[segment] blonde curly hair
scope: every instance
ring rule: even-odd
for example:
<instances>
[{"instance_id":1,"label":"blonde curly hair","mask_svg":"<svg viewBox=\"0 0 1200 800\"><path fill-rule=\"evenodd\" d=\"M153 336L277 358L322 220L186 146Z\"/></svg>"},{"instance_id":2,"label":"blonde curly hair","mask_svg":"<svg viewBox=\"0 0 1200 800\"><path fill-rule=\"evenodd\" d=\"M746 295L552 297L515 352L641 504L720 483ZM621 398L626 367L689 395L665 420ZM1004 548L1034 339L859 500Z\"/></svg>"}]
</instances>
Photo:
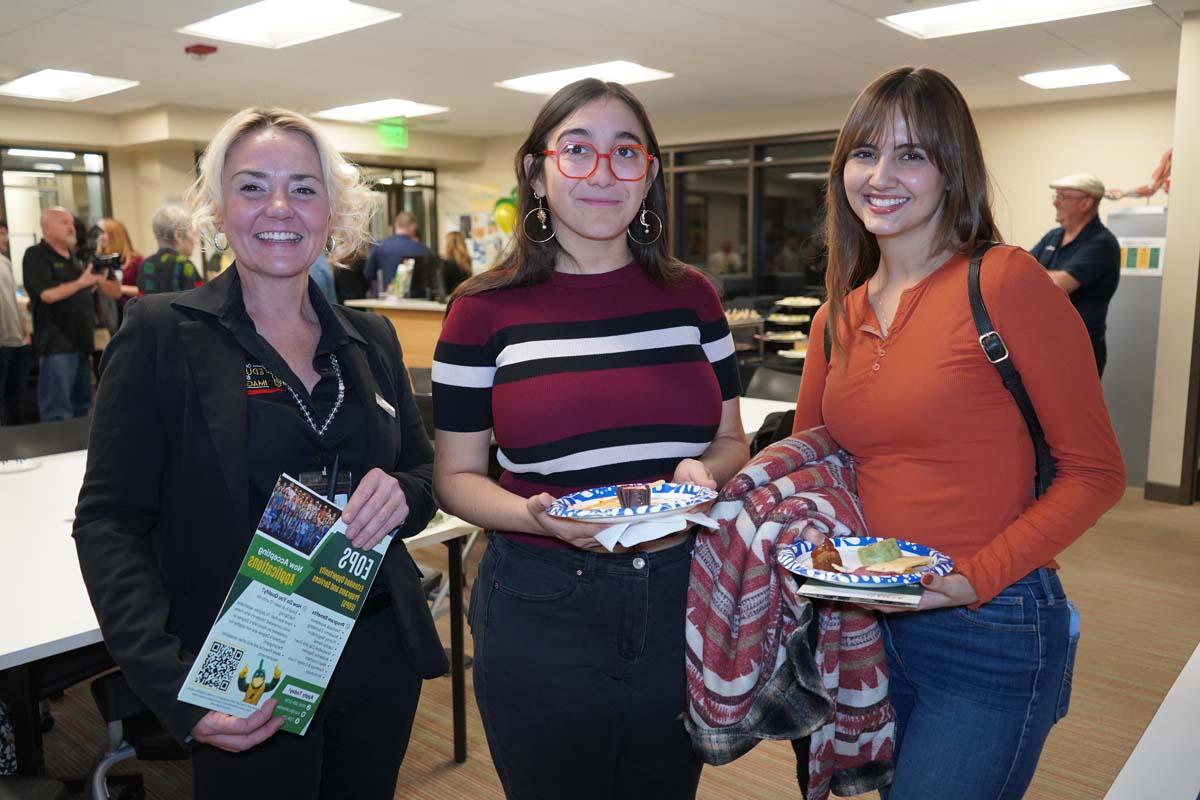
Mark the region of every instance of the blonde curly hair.
<instances>
[{"instance_id":1,"label":"blonde curly hair","mask_svg":"<svg viewBox=\"0 0 1200 800\"><path fill-rule=\"evenodd\" d=\"M329 234L334 244L327 254L334 265L357 252L369 238L368 230L377 200L367 187L357 167L346 160L312 121L300 114L286 109L250 107L238 112L228 119L206 147L199 163L198 176L184 196L196 228L207 244L212 245L216 231L215 224L221 213L223 200L221 187L226 158L230 148L244 137L258 131L276 128L292 131L304 136L312 142L319 158L330 207Z\"/></svg>"}]
</instances>

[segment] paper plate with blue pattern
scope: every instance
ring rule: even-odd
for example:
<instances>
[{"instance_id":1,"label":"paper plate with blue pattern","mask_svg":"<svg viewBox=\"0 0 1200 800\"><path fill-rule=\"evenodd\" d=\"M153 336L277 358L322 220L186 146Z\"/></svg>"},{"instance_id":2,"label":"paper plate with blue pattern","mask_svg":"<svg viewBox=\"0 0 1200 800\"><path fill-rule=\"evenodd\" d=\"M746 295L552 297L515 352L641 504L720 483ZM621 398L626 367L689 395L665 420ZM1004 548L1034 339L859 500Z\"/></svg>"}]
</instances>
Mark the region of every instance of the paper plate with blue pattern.
<instances>
[{"instance_id":1,"label":"paper plate with blue pattern","mask_svg":"<svg viewBox=\"0 0 1200 800\"><path fill-rule=\"evenodd\" d=\"M665 482L648 484L650 491L650 504L624 508L620 502L617 485L584 490L567 495L556 500L546 511L552 516L579 521L611 524L623 521L634 521L677 513L691 509L716 498L717 491L696 485Z\"/></svg>"},{"instance_id":2,"label":"paper plate with blue pattern","mask_svg":"<svg viewBox=\"0 0 1200 800\"><path fill-rule=\"evenodd\" d=\"M928 572L940 576L948 575L954 568L953 560L945 554L923 545L902 540L896 540L902 556L923 556L931 559L928 565L910 573L886 575L861 575L816 569L812 567L812 552L815 546L809 542L800 541L778 550L776 559L787 570L797 575L828 583L852 586L895 586L919 583L923 574ZM875 537L836 537L831 539L841 558L845 568L854 569L862 566L856 550L885 540Z\"/></svg>"}]
</instances>

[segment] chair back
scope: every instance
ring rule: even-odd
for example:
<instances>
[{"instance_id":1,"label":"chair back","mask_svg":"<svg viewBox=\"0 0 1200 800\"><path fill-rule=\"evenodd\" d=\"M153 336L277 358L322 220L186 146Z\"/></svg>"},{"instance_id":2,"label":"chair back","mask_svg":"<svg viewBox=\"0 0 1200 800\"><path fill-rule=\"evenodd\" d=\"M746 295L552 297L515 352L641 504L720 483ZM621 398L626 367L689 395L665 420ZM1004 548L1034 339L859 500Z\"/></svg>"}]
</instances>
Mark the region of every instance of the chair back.
<instances>
[{"instance_id":1,"label":"chair back","mask_svg":"<svg viewBox=\"0 0 1200 800\"><path fill-rule=\"evenodd\" d=\"M801 374L791 374L773 369L769 367L760 366L754 373L743 394L747 397L792 402L796 401L801 380Z\"/></svg>"},{"instance_id":2,"label":"chair back","mask_svg":"<svg viewBox=\"0 0 1200 800\"><path fill-rule=\"evenodd\" d=\"M72 420L0 427L0 459L31 458L87 449L91 421L91 417L81 417Z\"/></svg>"}]
</instances>

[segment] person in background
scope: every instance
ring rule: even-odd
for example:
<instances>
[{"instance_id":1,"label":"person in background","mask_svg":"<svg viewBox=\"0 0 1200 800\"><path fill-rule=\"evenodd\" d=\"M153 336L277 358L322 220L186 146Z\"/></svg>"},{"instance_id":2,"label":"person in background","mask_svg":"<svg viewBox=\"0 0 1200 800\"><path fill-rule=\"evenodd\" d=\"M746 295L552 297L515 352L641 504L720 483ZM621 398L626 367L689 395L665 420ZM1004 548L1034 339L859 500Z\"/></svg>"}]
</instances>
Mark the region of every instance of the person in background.
<instances>
[{"instance_id":1,"label":"person in background","mask_svg":"<svg viewBox=\"0 0 1200 800\"><path fill-rule=\"evenodd\" d=\"M9 247L8 227L6 220L0 218L0 425L14 425L22 423L21 402L32 365L32 354L31 337L17 301L16 285L8 253Z\"/></svg>"},{"instance_id":2,"label":"person in background","mask_svg":"<svg viewBox=\"0 0 1200 800\"><path fill-rule=\"evenodd\" d=\"M334 268L323 251L317 257L309 269L309 275L328 302L332 305L338 303L334 272Z\"/></svg>"},{"instance_id":3,"label":"person in background","mask_svg":"<svg viewBox=\"0 0 1200 800\"><path fill-rule=\"evenodd\" d=\"M348 300L367 298L370 287L363 274L364 269L370 250L370 243L365 241L357 250L346 257L343 263L343 268L333 270L334 283L339 303L344 303Z\"/></svg>"},{"instance_id":4,"label":"person in background","mask_svg":"<svg viewBox=\"0 0 1200 800\"><path fill-rule=\"evenodd\" d=\"M102 218L99 224L101 232L97 240L97 254L117 253L122 256L121 273L122 296L120 302L122 308L130 297L137 296L137 278L139 268L145 257L133 247L127 228L122 222L114 218Z\"/></svg>"},{"instance_id":5,"label":"person in background","mask_svg":"<svg viewBox=\"0 0 1200 800\"><path fill-rule=\"evenodd\" d=\"M459 231L452 231L446 234L442 259L442 279L444 296L448 296L465 280L472 275L472 266L464 235Z\"/></svg>"},{"instance_id":6,"label":"person in background","mask_svg":"<svg viewBox=\"0 0 1200 800\"><path fill-rule=\"evenodd\" d=\"M158 249L142 263L137 276L137 292L144 295L165 292L179 292L198 287L203 283L203 275L189 258L195 247L196 234L188 211L179 205L169 204L158 209L152 219L152 229Z\"/></svg>"},{"instance_id":7,"label":"person in background","mask_svg":"<svg viewBox=\"0 0 1200 800\"><path fill-rule=\"evenodd\" d=\"M309 279L308 268L325 246L334 246L333 260L356 248L370 219L371 195L360 177L311 121L285 109L246 109L229 118L208 144L189 195L198 229L237 255L234 264L208 283L181 294L150 294L131 305L125 323L106 352L74 527L80 566L107 648L137 694L174 737L196 745L192 751L194 796L200 800L251 798L391 800L424 677L443 675L448 666L414 565L401 540L423 530L435 511L432 487L432 454L392 325L382 316L330 305ZM366 550L395 533L306 735L280 734L273 698L243 720L176 700L183 683L224 600L279 476L333 469L350 487L342 516L351 547ZM267 375L275 391L256 391L252 375Z\"/></svg>"},{"instance_id":8,"label":"person in background","mask_svg":"<svg viewBox=\"0 0 1200 800\"><path fill-rule=\"evenodd\" d=\"M839 134L826 187L827 301L816 313L797 403L795 431L822 425L854 459L858 491L870 535L910 540L950 555L955 571L943 577L924 575L918 609L888 612L881 619L896 726L894 782L882 800L1019 800L1030 782L1050 727L1067 712L1074 654L1071 616L1055 558L1123 496L1124 467L1080 320L1037 262L1023 249L996 244L982 258L980 288L988 312L1023 379L1058 467L1048 491L1035 500L1033 446L1021 413L980 345L968 297L968 265L978 245L997 239L982 148L966 101L947 76L928 68L902 67L876 78L856 99ZM830 364L824 355L826 321L832 337Z\"/></svg>"},{"instance_id":9,"label":"person in background","mask_svg":"<svg viewBox=\"0 0 1200 800\"><path fill-rule=\"evenodd\" d=\"M446 510L490 532L471 602L475 691L489 746L507 797L517 800L687 800L694 797L702 769L680 716L686 712L684 626L694 532L685 530L612 554L594 538L600 527L548 515L553 499L585 488L662 479L714 488L729 479L750 457L739 414L740 385L733 345L721 303L706 275L669 255L666 193L657 141L642 103L623 85L586 78L561 89L545 103L515 159L520 211L511 249L495 266L459 285L449 307L431 367L436 438L435 487ZM503 473L498 484L487 477L493 432Z\"/></svg>"},{"instance_id":10,"label":"person in background","mask_svg":"<svg viewBox=\"0 0 1200 800\"><path fill-rule=\"evenodd\" d=\"M94 347L94 327L96 316L93 294L99 292L114 300L120 296L120 284L90 263L80 265L74 255L77 239L74 218L66 208L53 207L41 212L42 241L26 250L22 262L24 284L29 295L33 319L33 348L39 364L38 399L39 418L44 422L64 420L87 415L92 387L89 357Z\"/></svg>"},{"instance_id":11,"label":"person in background","mask_svg":"<svg viewBox=\"0 0 1200 800\"><path fill-rule=\"evenodd\" d=\"M1086 174L1072 174L1050 183L1056 220L1060 226L1048 232L1030 251L1047 271L1054 283L1070 297L1071 303L1083 320L1090 338L1097 371L1102 377L1107 359L1105 335L1107 311L1120 279L1120 246L1116 238L1099 220L1099 204L1105 193L1104 184L1093 176Z\"/></svg>"},{"instance_id":12,"label":"person in background","mask_svg":"<svg viewBox=\"0 0 1200 800\"><path fill-rule=\"evenodd\" d=\"M719 250L710 255L706 264L707 271L711 274L715 275L742 272L742 261L740 255L734 251L734 243L730 240L723 240Z\"/></svg>"},{"instance_id":13,"label":"person in background","mask_svg":"<svg viewBox=\"0 0 1200 800\"><path fill-rule=\"evenodd\" d=\"M395 276L398 266L402 260L430 254L428 249L416 237L417 226L415 214L407 211L400 211L396 216L394 222L394 234L378 243L372 248L363 271L363 275L369 283L373 297L385 295Z\"/></svg>"}]
</instances>

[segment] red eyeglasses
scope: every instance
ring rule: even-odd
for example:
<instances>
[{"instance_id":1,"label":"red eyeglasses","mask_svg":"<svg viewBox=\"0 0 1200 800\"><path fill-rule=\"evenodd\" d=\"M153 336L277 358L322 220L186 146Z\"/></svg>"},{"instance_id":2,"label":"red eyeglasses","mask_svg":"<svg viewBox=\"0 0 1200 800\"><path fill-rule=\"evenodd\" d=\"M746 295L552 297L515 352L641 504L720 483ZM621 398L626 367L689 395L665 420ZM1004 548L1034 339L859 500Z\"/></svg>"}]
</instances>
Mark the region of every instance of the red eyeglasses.
<instances>
[{"instance_id":1,"label":"red eyeglasses","mask_svg":"<svg viewBox=\"0 0 1200 800\"><path fill-rule=\"evenodd\" d=\"M545 156L554 156L560 173L565 177L573 179L589 179L598 169L601 159L608 159L611 172L618 181L636 181L644 179L654 158L642 144L617 144L609 153L600 153L592 144L577 142L566 142L556 150L552 149L543 150L541 154Z\"/></svg>"}]
</instances>

